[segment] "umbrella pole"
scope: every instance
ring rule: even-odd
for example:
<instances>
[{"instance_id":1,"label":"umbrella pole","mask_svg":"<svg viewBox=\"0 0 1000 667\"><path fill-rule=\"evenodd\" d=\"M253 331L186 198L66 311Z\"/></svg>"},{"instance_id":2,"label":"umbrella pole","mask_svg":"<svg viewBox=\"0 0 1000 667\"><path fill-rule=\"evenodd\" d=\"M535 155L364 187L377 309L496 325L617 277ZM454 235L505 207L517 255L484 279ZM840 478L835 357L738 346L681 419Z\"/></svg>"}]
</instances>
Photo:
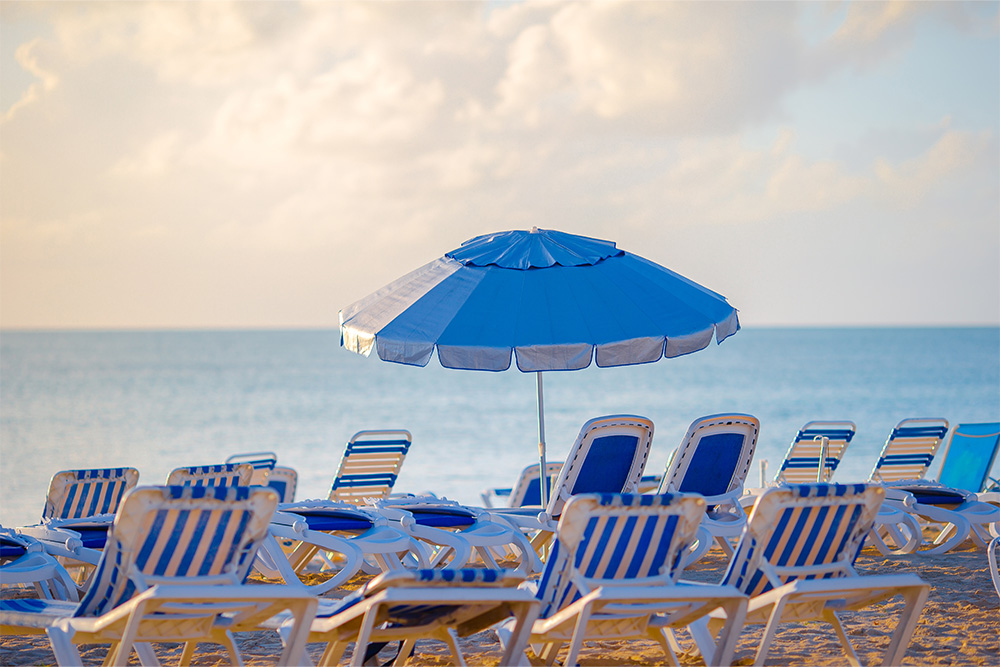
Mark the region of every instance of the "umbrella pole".
<instances>
[{"instance_id":1,"label":"umbrella pole","mask_svg":"<svg viewBox=\"0 0 1000 667\"><path fill-rule=\"evenodd\" d=\"M546 464L545 452L546 448L544 432L544 413L543 392L542 371L536 371L537 383L538 424L539 432L539 442L538 446L540 463L540 480L539 478L541 504L543 509L547 508L549 491L547 483Z\"/></svg>"}]
</instances>

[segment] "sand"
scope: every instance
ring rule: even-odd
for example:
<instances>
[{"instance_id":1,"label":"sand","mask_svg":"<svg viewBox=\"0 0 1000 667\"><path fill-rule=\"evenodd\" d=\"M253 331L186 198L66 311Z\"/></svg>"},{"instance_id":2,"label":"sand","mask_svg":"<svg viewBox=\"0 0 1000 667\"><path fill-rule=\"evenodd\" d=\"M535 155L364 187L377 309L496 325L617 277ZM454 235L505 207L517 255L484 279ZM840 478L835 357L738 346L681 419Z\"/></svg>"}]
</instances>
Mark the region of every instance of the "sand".
<instances>
[{"instance_id":1,"label":"sand","mask_svg":"<svg viewBox=\"0 0 1000 667\"><path fill-rule=\"evenodd\" d=\"M1000 599L992 586L985 549L967 542L965 547L942 555L912 555L884 557L871 547L864 551L856 564L861 574L916 573L933 587L904 660L905 665L1000 665ZM847 664L833 630L824 623L783 624L766 663L780 665L840 665ZM863 663L879 665L902 603L898 598L867 610L843 615L844 625ZM646 665L667 664L658 646L650 641L608 641L586 644L580 658L581 665ZM0 665L41 665L54 663L54 656L44 636L3 636L0 642ZM237 641L246 665L274 665L281 645L275 632L238 633ZM462 640L461 645L469 665L498 665L502 652L493 632L482 632ZM686 574L686 578L718 582L727 561L721 552L714 550ZM421 641L409 665L452 665L448 650L439 642ZM751 665L763 627L749 625L741 634L736 653L736 665ZM221 647L203 643L196 652L192 665L228 665ZM180 655L180 645L159 644L154 646L163 664L175 664ZM100 664L107 650L107 646L82 646L81 651L85 664ZM308 651L314 662L320 657L323 645L310 643ZM680 656L682 664L703 664L697 654ZM381 663L393 658L393 644L380 654ZM129 664L139 664L134 653Z\"/></svg>"}]
</instances>

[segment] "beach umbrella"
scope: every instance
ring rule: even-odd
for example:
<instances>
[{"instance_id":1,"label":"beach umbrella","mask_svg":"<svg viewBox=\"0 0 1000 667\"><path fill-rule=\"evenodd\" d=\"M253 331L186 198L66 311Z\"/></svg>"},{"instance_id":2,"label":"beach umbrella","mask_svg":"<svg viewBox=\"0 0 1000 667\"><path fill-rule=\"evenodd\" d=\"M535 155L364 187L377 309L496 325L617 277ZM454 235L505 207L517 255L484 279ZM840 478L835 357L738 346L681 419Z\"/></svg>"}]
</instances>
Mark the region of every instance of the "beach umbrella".
<instances>
[{"instance_id":1,"label":"beach umbrella","mask_svg":"<svg viewBox=\"0 0 1000 667\"><path fill-rule=\"evenodd\" d=\"M381 360L425 367L436 349L440 365L453 369L505 371L514 363L520 371L537 375L540 470L546 470L542 371L585 369L593 362L602 367L649 363L702 350L715 338L719 343L740 329L736 310L722 296L658 264L617 248L616 243L552 230L532 228L483 235L400 278L340 311L341 345L349 350L367 356L374 350Z\"/></svg>"}]
</instances>

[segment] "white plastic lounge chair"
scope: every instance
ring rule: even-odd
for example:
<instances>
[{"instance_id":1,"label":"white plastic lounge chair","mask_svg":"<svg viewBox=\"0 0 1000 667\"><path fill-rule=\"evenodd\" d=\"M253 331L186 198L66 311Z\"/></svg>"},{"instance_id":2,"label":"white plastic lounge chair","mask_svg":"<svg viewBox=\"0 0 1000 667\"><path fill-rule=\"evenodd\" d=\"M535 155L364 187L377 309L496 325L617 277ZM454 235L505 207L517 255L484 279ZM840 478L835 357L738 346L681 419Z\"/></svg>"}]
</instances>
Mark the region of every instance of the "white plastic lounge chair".
<instances>
[{"instance_id":1,"label":"white plastic lounge chair","mask_svg":"<svg viewBox=\"0 0 1000 667\"><path fill-rule=\"evenodd\" d=\"M501 517L532 536L532 543L539 553L554 534L563 508L571 496L583 493L629 493L637 491L650 451L654 429L652 421L644 417L632 415L610 415L589 420L583 426L567 457L553 486L547 507L542 513L531 507L491 509L491 516Z\"/></svg>"},{"instance_id":2,"label":"white plastic lounge chair","mask_svg":"<svg viewBox=\"0 0 1000 667\"><path fill-rule=\"evenodd\" d=\"M879 485L856 484L846 485L818 483L778 487L766 491L758 500L722 581L750 596L746 622L750 624L767 624L753 664L763 664L779 626L782 622L825 621L833 626L849 664L860 665L859 660L837 616L839 612L861 609L901 594L904 601L898 624L884 655L883 665L900 665L931 587L914 574L860 576L852 565L872 526L885 492ZM725 619L723 615L713 614L708 630ZM696 625L693 634L697 640L701 627Z\"/></svg>"},{"instance_id":3,"label":"white plastic lounge chair","mask_svg":"<svg viewBox=\"0 0 1000 667\"><path fill-rule=\"evenodd\" d=\"M172 470L167 479L167 486L249 486L254 476L254 466L249 463L226 463L220 464L182 467Z\"/></svg>"},{"instance_id":4,"label":"white plastic lounge chair","mask_svg":"<svg viewBox=\"0 0 1000 667\"><path fill-rule=\"evenodd\" d=\"M998 564L998 551L1000 551L1000 535L993 538L988 547L988 560L990 568L990 573L992 581L999 597L1000 595L1000 564Z\"/></svg>"},{"instance_id":5,"label":"white plastic lounge chair","mask_svg":"<svg viewBox=\"0 0 1000 667\"><path fill-rule=\"evenodd\" d=\"M266 489L205 487L139 487L127 494L116 516L93 583L80 603L32 599L0 600L0 630L4 634L48 634L58 664L82 664L76 644L112 644L106 664L125 664L134 648L143 664L158 664L149 642L186 642L180 663L189 664L196 643L204 641L225 645L232 664L241 664L231 633L257 628L265 619L287 610L292 616L289 642L279 664L300 664L310 623L317 601L306 593L276 586L243 586L242 582L259 543L267 533L268 519L278 501L275 492Z\"/></svg>"},{"instance_id":6,"label":"white plastic lounge chair","mask_svg":"<svg viewBox=\"0 0 1000 667\"><path fill-rule=\"evenodd\" d=\"M55 558L45 552L41 543L25 535L21 535L0 526L0 587L17 586L32 586L40 598L77 601L78 593L76 585L65 568L57 562Z\"/></svg>"},{"instance_id":7,"label":"white plastic lounge chair","mask_svg":"<svg viewBox=\"0 0 1000 667\"><path fill-rule=\"evenodd\" d=\"M277 465L277 454L269 451L245 453L232 455L226 459L226 463L250 463L255 470L249 484L256 486L267 486L273 489L279 494L280 502L285 503L293 502L297 483L297 471L291 468Z\"/></svg>"},{"instance_id":8,"label":"white plastic lounge chair","mask_svg":"<svg viewBox=\"0 0 1000 667\"><path fill-rule=\"evenodd\" d=\"M527 642L529 628L537 616L539 601L530 592L516 588L525 578L510 571L476 568L454 570L424 569L383 573L366 583L361 589L341 600L321 599L309 636L309 642L325 642L327 646L320 661L321 665L337 665L350 642L355 644L350 664L359 666L385 643L397 641L402 642L395 664L407 659L417 639L435 639L447 644L457 665L466 665L456 638L470 635L510 618L514 636L507 646L499 665L515 665ZM284 641L285 632L281 616L268 621L267 626L277 629Z\"/></svg>"},{"instance_id":9,"label":"white plastic lounge chair","mask_svg":"<svg viewBox=\"0 0 1000 667\"><path fill-rule=\"evenodd\" d=\"M903 419L891 432L869 477L870 481L883 484L904 480L911 480L923 478L949 428L949 422L944 419Z\"/></svg>"},{"instance_id":10,"label":"white plastic lounge chair","mask_svg":"<svg viewBox=\"0 0 1000 667\"><path fill-rule=\"evenodd\" d=\"M886 484L888 505L905 511L915 516L924 524L939 528L926 553L942 553L954 548L970 538L980 547L985 547L991 539L991 525L1000 522L1000 507L985 500L1000 502L1000 495L988 492L978 493L989 482L989 473L1000 447L1000 423L960 424L953 429L946 446L937 481L923 479L898 481Z\"/></svg>"},{"instance_id":11,"label":"white plastic lounge chair","mask_svg":"<svg viewBox=\"0 0 1000 667\"><path fill-rule=\"evenodd\" d=\"M672 664L677 664L677 644L670 629L687 626L715 609L723 609L729 619L715 641L705 641L699 646L707 665L730 665L738 633L742 628L748 598L733 587L679 582L679 563L696 536L705 508L705 500L695 495L581 494L571 498L561 516L553 547L535 594L542 604L538 620L532 624L530 643L543 645L535 651L546 664L553 664L562 645L570 644L562 664L576 665L583 642L613 639L651 639L659 643ZM502 625L497 633L504 642L508 628Z\"/></svg>"},{"instance_id":12,"label":"white plastic lounge chair","mask_svg":"<svg viewBox=\"0 0 1000 667\"><path fill-rule=\"evenodd\" d=\"M699 418L691 424L680 445L671 458L657 493L698 493L704 497L708 507L701 524L728 555L732 555L732 547L727 539L738 538L746 524L746 514L739 502L744 492L744 483L752 462L760 428L759 419L747 414L718 414ZM691 563L709 550L711 539L702 542L687 564Z\"/></svg>"},{"instance_id":13,"label":"white plastic lounge chair","mask_svg":"<svg viewBox=\"0 0 1000 667\"><path fill-rule=\"evenodd\" d=\"M137 485L140 473L134 467L67 470L56 473L50 481L40 524L18 528L17 532L38 540L49 554L67 559L68 565L78 572L77 583L82 583L99 559L107 538L108 529L125 493Z\"/></svg>"},{"instance_id":14,"label":"white plastic lounge chair","mask_svg":"<svg viewBox=\"0 0 1000 667\"><path fill-rule=\"evenodd\" d=\"M476 557L488 568L499 569L498 559L514 558L519 573L526 575L541 571L542 563L530 541L519 529L502 519L496 519L484 509L466 506L447 499L433 496L392 497L378 500L369 499L370 506L411 536L431 547L430 564L433 568L445 567L452 569L463 567Z\"/></svg>"},{"instance_id":15,"label":"white plastic lounge chair","mask_svg":"<svg viewBox=\"0 0 1000 667\"><path fill-rule=\"evenodd\" d=\"M391 492L412 442L411 432L404 430L363 430L353 435L346 446L331 488L329 499L363 506L366 498L387 498Z\"/></svg>"},{"instance_id":16,"label":"white plastic lounge chair","mask_svg":"<svg viewBox=\"0 0 1000 667\"><path fill-rule=\"evenodd\" d=\"M793 440L775 477L774 485L819 482L830 482L856 432L856 425L850 421L810 421L799 430ZM822 469L819 468L822 458Z\"/></svg>"},{"instance_id":17,"label":"white plastic lounge chair","mask_svg":"<svg viewBox=\"0 0 1000 667\"><path fill-rule=\"evenodd\" d=\"M523 468L513 487L493 487L485 490L480 494L486 508L499 507L513 507L517 508L529 506L537 507L541 510L540 476L539 472L540 464L536 463ZM557 478L562 466L562 462L547 462L546 467L546 483L551 490L553 480Z\"/></svg>"}]
</instances>

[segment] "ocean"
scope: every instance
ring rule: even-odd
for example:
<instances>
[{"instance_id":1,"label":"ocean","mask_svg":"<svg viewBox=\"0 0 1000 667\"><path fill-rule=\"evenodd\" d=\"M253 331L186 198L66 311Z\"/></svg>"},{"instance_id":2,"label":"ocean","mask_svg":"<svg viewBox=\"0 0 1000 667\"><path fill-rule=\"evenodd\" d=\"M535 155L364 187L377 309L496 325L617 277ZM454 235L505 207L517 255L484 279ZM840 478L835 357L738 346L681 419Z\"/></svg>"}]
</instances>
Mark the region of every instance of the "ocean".
<instances>
[{"instance_id":1,"label":"ocean","mask_svg":"<svg viewBox=\"0 0 1000 667\"><path fill-rule=\"evenodd\" d=\"M447 370L433 361L423 369L357 356L340 348L336 330L0 332L0 521L6 528L38 522L51 475L68 468L132 466L140 470L140 484L161 484L175 466L217 463L239 452L274 451L280 463L299 471L298 499L326 497L347 439L362 429L405 428L413 433L413 444L396 486L396 491L430 491L465 503L480 504L480 492L490 486L511 486L522 467L537 461L536 377L513 370L499 373ZM808 420L852 420L858 432L834 481L866 480L888 434L899 420L911 417L943 417L952 422L1000 421L1000 328L855 328L803 329L747 327L723 343L688 356L640 366L543 374L548 460L562 460L585 420L602 415L628 413L651 417L656 427L647 473L660 473L694 418L721 412L753 413L763 424L749 484L759 483L757 460L768 459L771 478L797 430Z\"/></svg>"}]
</instances>

